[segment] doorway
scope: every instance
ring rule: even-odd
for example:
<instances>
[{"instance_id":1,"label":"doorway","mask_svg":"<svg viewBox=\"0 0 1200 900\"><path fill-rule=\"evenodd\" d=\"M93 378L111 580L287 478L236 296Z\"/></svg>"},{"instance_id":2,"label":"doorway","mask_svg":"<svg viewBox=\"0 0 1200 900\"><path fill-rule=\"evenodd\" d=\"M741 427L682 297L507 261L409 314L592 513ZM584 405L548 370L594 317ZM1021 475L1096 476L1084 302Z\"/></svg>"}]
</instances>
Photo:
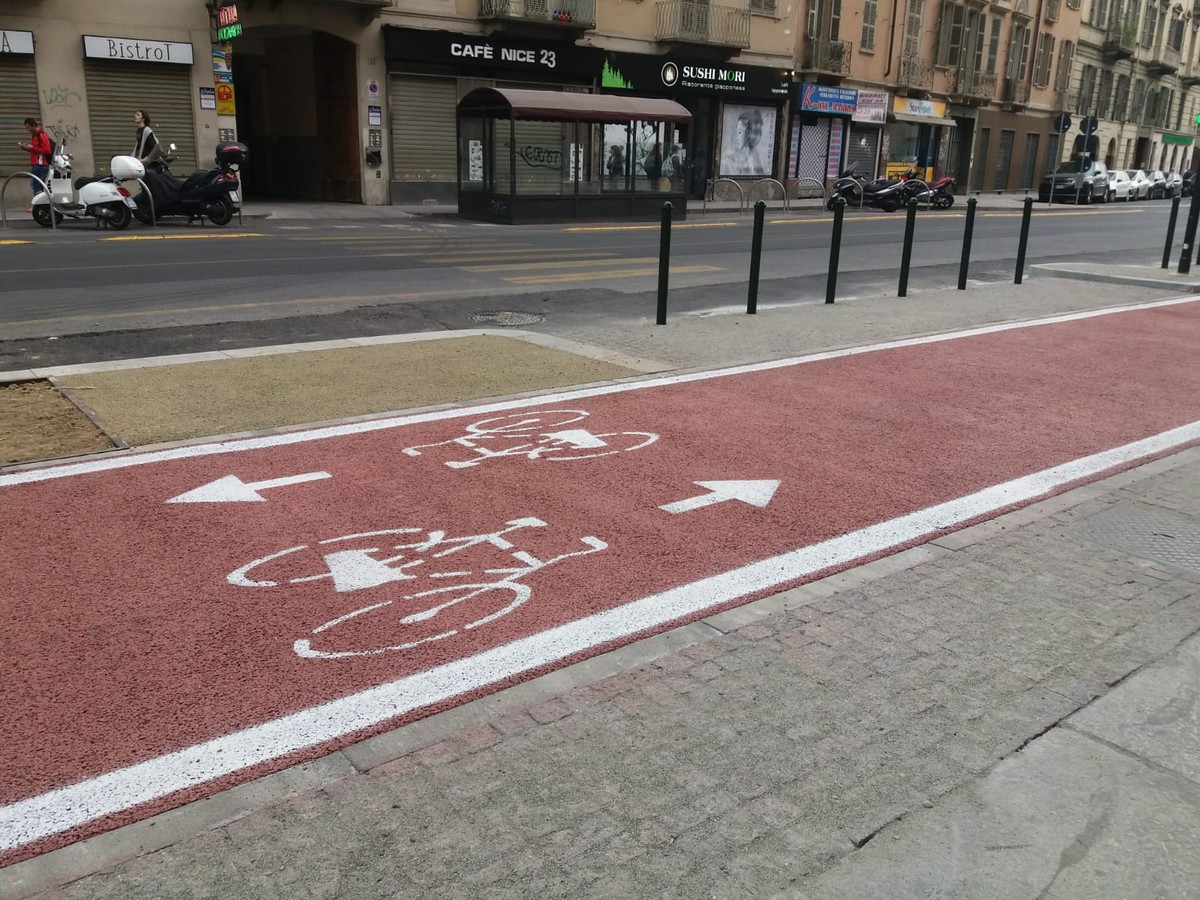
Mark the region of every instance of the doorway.
<instances>
[{"instance_id":1,"label":"doorway","mask_svg":"<svg viewBox=\"0 0 1200 900\"><path fill-rule=\"evenodd\" d=\"M357 45L330 34L294 26L249 27L235 45L232 66L237 102L236 117L239 139L251 149L242 177L247 198L362 202L361 151L356 94Z\"/></svg>"}]
</instances>

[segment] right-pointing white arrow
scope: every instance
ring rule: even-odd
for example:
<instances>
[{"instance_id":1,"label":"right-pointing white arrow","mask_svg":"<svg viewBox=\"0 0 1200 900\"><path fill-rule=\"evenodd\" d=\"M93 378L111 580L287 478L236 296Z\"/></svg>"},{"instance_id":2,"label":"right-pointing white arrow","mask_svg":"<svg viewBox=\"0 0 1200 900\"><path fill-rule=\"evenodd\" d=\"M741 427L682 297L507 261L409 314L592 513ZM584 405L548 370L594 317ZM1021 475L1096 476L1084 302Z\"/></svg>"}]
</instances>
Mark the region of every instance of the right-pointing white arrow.
<instances>
[{"instance_id":1,"label":"right-pointing white arrow","mask_svg":"<svg viewBox=\"0 0 1200 900\"><path fill-rule=\"evenodd\" d=\"M754 480L734 481L697 481L693 484L708 489L709 493L704 494L660 506L659 508L673 515L729 500L738 500L756 507L762 508L768 505L779 485L780 480Z\"/></svg>"}]
</instances>

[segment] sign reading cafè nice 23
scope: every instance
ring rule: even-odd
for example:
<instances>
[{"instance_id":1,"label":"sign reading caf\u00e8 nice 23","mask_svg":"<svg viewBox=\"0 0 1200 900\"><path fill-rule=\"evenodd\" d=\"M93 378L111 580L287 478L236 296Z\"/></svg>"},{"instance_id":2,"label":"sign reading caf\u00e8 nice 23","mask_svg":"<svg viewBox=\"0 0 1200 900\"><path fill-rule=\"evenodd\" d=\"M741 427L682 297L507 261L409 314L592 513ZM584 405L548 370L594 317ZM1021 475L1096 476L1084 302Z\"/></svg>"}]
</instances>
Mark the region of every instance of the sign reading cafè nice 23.
<instances>
[{"instance_id":1,"label":"sign reading caf\u00e8 nice 23","mask_svg":"<svg viewBox=\"0 0 1200 900\"><path fill-rule=\"evenodd\" d=\"M191 43L147 40L133 38L84 35L83 39L86 58L136 62L136 61L187 65L193 64L193 52Z\"/></svg>"}]
</instances>

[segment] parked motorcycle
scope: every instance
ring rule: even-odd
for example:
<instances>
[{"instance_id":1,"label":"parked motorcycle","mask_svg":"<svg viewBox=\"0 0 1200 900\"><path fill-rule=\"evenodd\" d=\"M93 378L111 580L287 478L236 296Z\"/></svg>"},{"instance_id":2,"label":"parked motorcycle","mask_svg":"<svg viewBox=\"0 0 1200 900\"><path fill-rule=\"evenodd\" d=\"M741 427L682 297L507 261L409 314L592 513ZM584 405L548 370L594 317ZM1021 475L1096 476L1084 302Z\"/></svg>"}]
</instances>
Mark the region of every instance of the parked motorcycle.
<instances>
[{"instance_id":1,"label":"parked motorcycle","mask_svg":"<svg viewBox=\"0 0 1200 900\"><path fill-rule=\"evenodd\" d=\"M143 180L150 192L143 191L136 199L135 216L144 223L156 222L167 217L187 216L189 225L194 220L206 217L215 225L220 227L228 224L240 207L238 169L246 160L249 148L239 143L228 143L217 146L215 158L216 169L197 171L185 179L176 178L170 171L170 163L176 161L176 144L169 144L169 153L149 165Z\"/></svg>"},{"instance_id":2,"label":"parked motorcycle","mask_svg":"<svg viewBox=\"0 0 1200 900\"><path fill-rule=\"evenodd\" d=\"M864 187L864 205L881 209L886 212L892 212L905 205L910 197L923 190L920 182L915 181L916 173L915 169L910 169L899 178L892 179L886 178L877 179Z\"/></svg>"},{"instance_id":3,"label":"parked motorcycle","mask_svg":"<svg viewBox=\"0 0 1200 900\"><path fill-rule=\"evenodd\" d=\"M864 189L867 183L865 178L858 175L854 165L840 174L826 202L826 209L831 211L834 207L834 201L837 197L841 197L845 200L848 207L861 207L863 203Z\"/></svg>"},{"instance_id":4,"label":"parked motorcycle","mask_svg":"<svg viewBox=\"0 0 1200 900\"><path fill-rule=\"evenodd\" d=\"M73 158L64 142L56 148L52 157L47 185L50 191L39 191L31 202L33 220L47 229L60 223L66 218L79 219L94 218L98 225L105 223L118 231L130 225L132 208L136 205L129 191L121 185L119 181L140 178L144 173L144 167L136 157L118 156L111 159L110 166L111 176L98 178L81 178L71 183Z\"/></svg>"},{"instance_id":5,"label":"parked motorcycle","mask_svg":"<svg viewBox=\"0 0 1200 900\"><path fill-rule=\"evenodd\" d=\"M928 189L920 188L914 195L920 204L925 204L937 209L948 209L954 205L954 191L956 184L955 179L946 176L928 185Z\"/></svg>"}]
</instances>

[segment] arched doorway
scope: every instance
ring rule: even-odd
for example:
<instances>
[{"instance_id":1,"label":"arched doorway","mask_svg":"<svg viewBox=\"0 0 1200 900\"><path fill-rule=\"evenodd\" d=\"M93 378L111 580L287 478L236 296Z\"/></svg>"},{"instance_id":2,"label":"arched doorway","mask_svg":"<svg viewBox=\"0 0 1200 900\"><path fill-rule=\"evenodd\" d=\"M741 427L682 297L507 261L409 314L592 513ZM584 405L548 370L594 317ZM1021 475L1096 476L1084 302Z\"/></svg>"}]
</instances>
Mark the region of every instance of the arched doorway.
<instances>
[{"instance_id":1,"label":"arched doorway","mask_svg":"<svg viewBox=\"0 0 1200 900\"><path fill-rule=\"evenodd\" d=\"M238 138L252 150L242 178L247 197L362 202L359 135L356 96L357 45L328 33L290 25L249 27L236 41L232 68L237 99Z\"/></svg>"},{"instance_id":2,"label":"arched doorway","mask_svg":"<svg viewBox=\"0 0 1200 900\"><path fill-rule=\"evenodd\" d=\"M1115 168L1117 143L1115 138L1111 138L1107 146L1105 157L1105 164L1106 168L1111 169Z\"/></svg>"}]
</instances>

